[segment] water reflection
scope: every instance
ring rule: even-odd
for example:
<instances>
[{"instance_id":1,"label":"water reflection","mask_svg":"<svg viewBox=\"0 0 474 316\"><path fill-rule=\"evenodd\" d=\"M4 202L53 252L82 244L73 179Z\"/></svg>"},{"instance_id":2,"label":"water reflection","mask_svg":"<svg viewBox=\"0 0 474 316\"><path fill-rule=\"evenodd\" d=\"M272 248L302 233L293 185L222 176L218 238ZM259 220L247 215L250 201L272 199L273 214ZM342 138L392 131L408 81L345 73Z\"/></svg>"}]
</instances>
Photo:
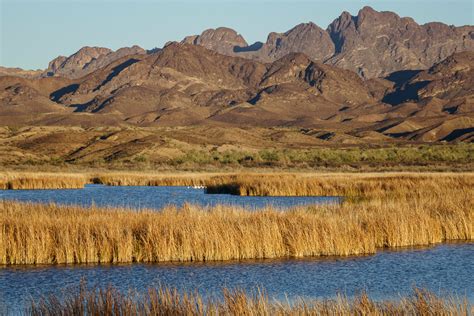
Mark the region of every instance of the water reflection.
<instances>
[{"instance_id":1,"label":"water reflection","mask_svg":"<svg viewBox=\"0 0 474 316\"><path fill-rule=\"evenodd\" d=\"M112 265L71 265L26 267L24 266L0 267L0 296L9 308L26 304L31 297L35 298L50 293L61 294L60 289L78 285L83 277L91 285L105 286L112 285L124 291L131 289L143 290L149 287L162 285L176 287L182 290L198 290L201 294L215 296L224 287L252 290L257 286L265 289L270 297L278 299L294 298L298 297L321 298L333 297L337 292L352 295L363 289L376 299L395 298L399 295L410 293L414 286L427 288L439 294L454 294L468 297L469 301L474 302L474 277L471 266L474 261L474 244L470 244L447 244L434 247L399 251L383 251L371 256L340 258L341 257L285 260L259 260L239 262L185 263Z\"/></svg>"},{"instance_id":2,"label":"water reflection","mask_svg":"<svg viewBox=\"0 0 474 316\"><path fill-rule=\"evenodd\" d=\"M53 202L61 204L71 204L87 206L93 205L102 206L117 206L133 208L149 208L160 209L168 205L174 205L181 206L186 203L196 204L205 206L209 206L221 204L228 205L235 205L253 209L261 208L270 205L279 208L286 208L298 205L303 205L325 203L337 203L340 199L336 197L292 197L236 196L224 194L205 194L204 189L196 189L185 187L170 187L162 186L158 187L136 186L123 186L115 187L91 184L93 185L86 185L84 189L38 190L0 190L0 199L13 199L21 201L42 202L42 203Z\"/></svg>"}]
</instances>

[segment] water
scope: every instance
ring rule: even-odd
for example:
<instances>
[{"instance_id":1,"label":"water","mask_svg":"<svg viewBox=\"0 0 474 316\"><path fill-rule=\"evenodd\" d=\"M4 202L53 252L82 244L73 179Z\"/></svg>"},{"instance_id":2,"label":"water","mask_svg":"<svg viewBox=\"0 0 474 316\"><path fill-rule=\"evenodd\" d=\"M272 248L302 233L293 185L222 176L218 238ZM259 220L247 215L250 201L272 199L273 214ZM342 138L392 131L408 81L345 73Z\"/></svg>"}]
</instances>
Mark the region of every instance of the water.
<instances>
[{"instance_id":1,"label":"water","mask_svg":"<svg viewBox=\"0 0 474 316\"><path fill-rule=\"evenodd\" d=\"M114 265L4 266L0 266L0 314L6 310L10 313L20 312L29 301L50 294L61 294L64 289L77 286L83 278L91 285L103 286L112 285L124 291L131 289L141 290L154 286L169 286L192 291L197 290L204 295L217 296L223 287L254 290L256 286L265 288L271 298L281 299L301 297L312 298L329 298L340 292L351 295L365 289L374 299L395 298L399 295L409 294L414 286L427 288L438 294L452 294L464 296L474 303L474 275L471 270L474 259L474 244L448 244L430 248L399 251L383 251L371 256L340 258L277 260L212 263L185 263ZM203 189L194 189L183 187L110 187L99 185L87 185L84 189L72 190L34 190L0 191L0 199L10 199L35 202L54 202L62 204L109 206L121 206L133 208L151 208L158 209L171 204L179 206L188 203L210 206L218 204L236 205L254 209L270 205L281 208L310 204L339 202L339 198L329 197L244 197L228 195L206 195Z\"/></svg>"},{"instance_id":2,"label":"water","mask_svg":"<svg viewBox=\"0 0 474 316\"><path fill-rule=\"evenodd\" d=\"M83 277L92 285L104 286L111 285L123 291L134 289L142 291L149 287L162 285L176 287L182 290L197 290L204 295L218 295L222 287L252 289L257 286L265 288L271 298L281 299L302 297L311 298L325 298L334 297L336 293L344 293L350 296L361 290L366 290L370 296L376 299L388 299L411 293L413 286L426 288L438 294L465 296L474 303L474 276L472 269L474 258L474 244L470 244L446 244L431 248L405 250L401 251L384 251L372 256L341 258L286 260L269 260L217 263L147 264L113 265L29 266L0 267L0 299L10 312L15 311L28 303L30 299L53 293L61 295L61 289L78 285Z\"/></svg>"},{"instance_id":3,"label":"water","mask_svg":"<svg viewBox=\"0 0 474 316\"><path fill-rule=\"evenodd\" d=\"M333 197L287 197L239 196L224 194L205 194L204 189L196 189L185 187L171 187L161 186L157 187L141 186L108 186L91 184L82 189L40 190L0 190L0 200L3 199L46 203L53 202L60 204L73 204L87 206L94 204L98 206L112 206L136 208L147 208L160 209L168 205L174 205L181 206L186 203L208 206L220 204L241 206L250 209L255 209L264 207L270 205L280 208L288 208L292 206L325 203L333 203L338 202L341 198Z\"/></svg>"}]
</instances>

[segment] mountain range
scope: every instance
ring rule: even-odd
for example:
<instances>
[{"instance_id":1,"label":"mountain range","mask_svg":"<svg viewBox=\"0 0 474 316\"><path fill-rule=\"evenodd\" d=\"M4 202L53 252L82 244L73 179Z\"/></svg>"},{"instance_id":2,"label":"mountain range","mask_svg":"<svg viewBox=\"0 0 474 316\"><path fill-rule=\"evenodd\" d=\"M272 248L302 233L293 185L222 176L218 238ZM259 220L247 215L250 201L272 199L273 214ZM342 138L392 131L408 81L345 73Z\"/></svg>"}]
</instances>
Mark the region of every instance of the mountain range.
<instances>
[{"instance_id":1,"label":"mountain range","mask_svg":"<svg viewBox=\"0 0 474 316\"><path fill-rule=\"evenodd\" d=\"M356 143L363 140L386 141L397 139L425 142L442 141L474 141L474 26L453 27L440 23L417 24L412 18L401 18L393 12L378 12L367 6L354 17L345 11L324 30L313 23L301 24L284 33L270 33L265 43L248 44L241 35L229 28L208 29L199 35L188 36L179 42L169 42L162 48L148 51L137 46L113 50L96 47L85 47L69 57L60 56L51 61L47 69L35 71L0 67L0 125L155 126L170 127L192 125L271 128L276 126L300 129L301 133L326 141Z\"/></svg>"},{"instance_id":2,"label":"mountain range","mask_svg":"<svg viewBox=\"0 0 474 316\"><path fill-rule=\"evenodd\" d=\"M245 39L233 29L222 27L206 30L199 35L186 36L180 43L198 45L225 55L245 58L263 62L272 62L290 53L302 53L314 60L357 72L363 78L383 77L393 72L402 70L425 69L457 52L474 50L474 25L457 27L435 22L420 25L408 17L400 17L394 12L379 12L367 6L361 9L355 17L345 11L324 30L313 22L302 23L283 33L270 32L265 43L257 42L249 45ZM102 67L126 55L153 53L160 49L147 51L138 46L120 48L116 51L101 47L84 47L69 57L59 56L50 62L47 69L31 74L18 74L28 76L61 76L69 78L78 78ZM0 68L0 74L7 72Z\"/></svg>"}]
</instances>

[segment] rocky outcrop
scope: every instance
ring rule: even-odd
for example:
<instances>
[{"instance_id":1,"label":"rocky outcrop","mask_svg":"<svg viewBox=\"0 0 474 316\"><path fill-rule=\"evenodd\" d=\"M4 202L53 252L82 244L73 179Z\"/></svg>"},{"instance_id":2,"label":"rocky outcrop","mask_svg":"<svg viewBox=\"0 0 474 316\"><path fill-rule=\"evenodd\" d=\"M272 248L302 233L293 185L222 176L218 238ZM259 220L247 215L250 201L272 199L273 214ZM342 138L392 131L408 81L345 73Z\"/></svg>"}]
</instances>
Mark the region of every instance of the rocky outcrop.
<instances>
[{"instance_id":1,"label":"rocky outcrop","mask_svg":"<svg viewBox=\"0 0 474 316\"><path fill-rule=\"evenodd\" d=\"M224 27L220 27L216 29L210 29L206 30L200 35L189 36L183 39L182 43L197 45L202 46L208 49L213 50L222 54L231 55L236 50L240 47L247 47L248 45L244 38L234 30L229 28Z\"/></svg>"},{"instance_id":2,"label":"rocky outcrop","mask_svg":"<svg viewBox=\"0 0 474 316\"><path fill-rule=\"evenodd\" d=\"M279 33L273 32L269 34L265 43L258 42L249 46L243 37L233 30L228 28L209 29L205 31L200 35L190 36L183 39L181 43L184 43L203 46L207 48L229 56L235 56L248 58L264 62L272 62L290 53L297 52L303 53L315 60L324 60L330 57L334 54L334 46L327 32L311 22L299 24L285 33Z\"/></svg>"},{"instance_id":3,"label":"rocky outcrop","mask_svg":"<svg viewBox=\"0 0 474 316\"><path fill-rule=\"evenodd\" d=\"M369 7L364 7L355 17L346 12L329 25L328 32L336 45L336 54L327 63L358 72L362 76L367 78L382 77L396 71L412 69L426 69L456 52L474 50L474 26L458 27L449 26L441 23L430 23L423 25L419 25L411 18L402 18L392 12L379 12Z\"/></svg>"},{"instance_id":4,"label":"rocky outcrop","mask_svg":"<svg viewBox=\"0 0 474 316\"><path fill-rule=\"evenodd\" d=\"M428 70L418 72L405 82L398 85L397 89L387 95L384 101L389 101L394 100L393 104L400 104L406 102L417 102L423 105L423 114L429 107L432 114L434 107L439 114L443 111L453 114L458 113L474 113L474 52L463 52L454 54L442 61L437 63Z\"/></svg>"},{"instance_id":5,"label":"rocky outcrop","mask_svg":"<svg viewBox=\"0 0 474 316\"><path fill-rule=\"evenodd\" d=\"M290 53L295 52L302 53L317 61L323 61L330 57L334 54L334 45L327 33L315 24L311 22L299 24L285 33L270 33L265 44L266 53L264 58L271 60L276 60Z\"/></svg>"},{"instance_id":6,"label":"rocky outcrop","mask_svg":"<svg viewBox=\"0 0 474 316\"><path fill-rule=\"evenodd\" d=\"M107 48L99 47L91 47L85 46L69 57L59 56L50 62L48 68L44 71L43 76L59 76L69 78L79 78L107 65L116 60L128 55L145 54L145 50L138 46L121 48L116 51L113 51Z\"/></svg>"},{"instance_id":7,"label":"rocky outcrop","mask_svg":"<svg viewBox=\"0 0 474 316\"><path fill-rule=\"evenodd\" d=\"M266 63L271 63L291 53L303 53L312 60L335 66L356 72L361 78L368 79L384 77L396 71L429 69L432 65L443 60L454 53L474 50L474 25L456 27L437 22L420 25L409 17L401 17L392 12L379 12L369 7L364 7L354 16L345 11L324 30L312 22L302 23L283 33L271 32L264 43L259 42L249 45L245 39L233 29L222 27L206 30L199 35L185 37L180 43L200 46L224 55L244 58ZM79 78L126 56L153 54L158 53L161 49L154 49L147 51L137 46L132 46L113 51L107 48L95 47L84 47L70 57L60 56L53 60L41 76L59 76L69 78ZM8 74L29 77L37 74L9 70ZM0 68L0 75L8 73ZM174 42L168 42L165 46Z\"/></svg>"},{"instance_id":8,"label":"rocky outcrop","mask_svg":"<svg viewBox=\"0 0 474 316\"><path fill-rule=\"evenodd\" d=\"M328 26L327 30L323 30L312 22L300 24L285 33L269 33L266 43L257 43L248 46L244 39L233 30L225 28L225 32L219 29L215 30L208 30L199 36L189 37L182 42L199 45L226 55L243 57L266 62L272 62L290 53L304 53L312 59L357 72L363 78L383 77L395 71L419 69L426 69L456 52L474 50L474 26L455 27L436 22L419 25L412 18L399 16L392 12L379 12L369 7L363 7L355 17L345 11Z\"/></svg>"},{"instance_id":9,"label":"rocky outcrop","mask_svg":"<svg viewBox=\"0 0 474 316\"><path fill-rule=\"evenodd\" d=\"M317 61L302 53L291 53L271 63L223 55L198 45L171 43L160 51L152 54L126 55L78 79L68 79L59 76L33 79L6 76L0 77L0 121L6 124L26 124L104 126L126 124L142 126L176 126L193 125L256 126L261 127L284 126L321 131L314 134L318 139L338 139L330 135L344 134L351 138L369 134L373 136L410 139L423 141L458 140L469 141L473 132L472 121L474 117L474 52L456 53L427 70L396 72L384 79L364 80L354 72Z\"/></svg>"},{"instance_id":10,"label":"rocky outcrop","mask_svg":"<svg viewBox=\"0 0 474 316\"><path fill-rule=\"evenodd\" d=\"M73 84L74 89L63 89L61 93L56 93L56 101L66 106L76 107L76 112L101 113L113 113L121 116L127 122L156 125L176 125L212 121L264 125L280 122L291 122L306 116L320 119L336 114L340 108L376 103L364 81L353 72L316 62L301 53L288 54L272 63L265 63L241 58L222 55L199 46L187 44L171 43L158 53L138 59L129 59L125 57L78 80ZM244 119L241 115L255 116L250 120ZM249 111L245 110L245 106L250 106Z\"/></svg>"}]
</instances>

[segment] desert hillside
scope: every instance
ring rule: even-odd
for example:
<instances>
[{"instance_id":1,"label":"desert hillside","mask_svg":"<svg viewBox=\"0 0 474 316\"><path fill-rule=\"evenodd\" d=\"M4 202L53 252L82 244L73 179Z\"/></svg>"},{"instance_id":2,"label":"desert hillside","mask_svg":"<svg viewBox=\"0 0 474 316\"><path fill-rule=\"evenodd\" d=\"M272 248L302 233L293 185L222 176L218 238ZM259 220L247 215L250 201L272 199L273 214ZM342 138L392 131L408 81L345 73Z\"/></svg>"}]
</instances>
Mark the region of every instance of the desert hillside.
<instances>
[{"instance_id":1,"label":"desert hillside","mask_svg":"<svg viewBox=\"0 0 474 316\"><path fill-rule=\"evenodd\" d=\"M83 128L111 127L120 128L152 128L192 126L216 131L246 128L284 128L303 131L297 134L312 138L308 143L354 144L404 142L473 142L474 132L474 26L455 27L439 23L418 24L411 18L403 18L392 12L379 12L365 6L355 17L345 11L324 30L313 23L301 24L284 33L270 33L266 43L249 44L235 31L225 27L207 30L200 35L189 36L180 42L169 42L164 48L149 50L136 46L114 50L98 47L84 47L70 56L60 56L51 61L47 69L34 71L4 68L0 72L0 125L17 128L28 126L75 126ZM260 133L255 129L255 138Z\"/></svg>"}]
</instances>

